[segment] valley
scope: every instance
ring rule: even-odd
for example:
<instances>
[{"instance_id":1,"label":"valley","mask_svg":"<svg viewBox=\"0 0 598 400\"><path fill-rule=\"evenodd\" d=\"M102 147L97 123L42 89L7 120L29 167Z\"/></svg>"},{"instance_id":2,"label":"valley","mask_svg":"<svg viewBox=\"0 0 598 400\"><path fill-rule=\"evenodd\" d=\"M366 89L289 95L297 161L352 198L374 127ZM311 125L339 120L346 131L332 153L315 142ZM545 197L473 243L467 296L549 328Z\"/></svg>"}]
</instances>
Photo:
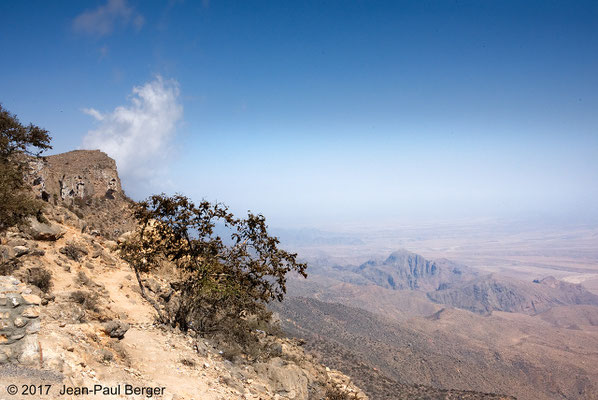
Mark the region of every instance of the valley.
<instances>
[{"instance_id":1,"label":"valley","mask_svg":"<svg viewBox=\"0 0 598 400\"><path fill-rule=\"evenodd\" d=\"M289 297L277 308L287 333L304 339L308 348L353 378L371 398L392 398L393 385L424 385L441 390L472 390L524 399L595 399L598 395L598 312L598 295L592 280L598 264L596 254L596 230L589 228L572 228L559 234L549 230L530 230L523 234L515 234L505 227L493 232L489 227L467 227L446 231L423 228L353 236L362 241L360 245L310 245L296 248L310 263L309 279L292 279L289 283ZM420 254L410 253L416 247Z\"/></svg>"}]
</instances>

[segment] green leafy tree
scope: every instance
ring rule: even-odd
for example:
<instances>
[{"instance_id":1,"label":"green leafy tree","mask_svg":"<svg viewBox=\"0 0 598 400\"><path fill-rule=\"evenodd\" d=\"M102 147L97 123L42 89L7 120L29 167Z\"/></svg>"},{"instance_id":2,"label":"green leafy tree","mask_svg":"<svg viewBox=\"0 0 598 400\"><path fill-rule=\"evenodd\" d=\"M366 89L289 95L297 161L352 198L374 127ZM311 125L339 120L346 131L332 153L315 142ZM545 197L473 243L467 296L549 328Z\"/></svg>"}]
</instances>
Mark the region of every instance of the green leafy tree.
<instances>
[{"instance_id":1,"label":"green leafy tree","mask_svg":"<svg viewBox=\"0 0 598 400\"><path fill-rule=\"evenodd\" d=\"M20 123L17 117L6 110L0 105L0 233L13 225L26 222L26 217L40 215L43 203L33 198L24 179L24 174L27 163L26 156L38 156L44 151L51 148L50 144L51 139L47 131L32 124L25 126Z\"/></svg>"},{"instance_id":2,"label":"green leafy tree","mask_svg":"<svg viewBox=\"0 0 598 400\"><path fill-rule=\"evenodd\" d=\"M296 261L297 255L280 249L278 239L269 235L264 216L249 213L246 219L235 218L225 206L204 201L196 205L184 196L154 195L145 201L134 204L134 214L140 225L138 231L120 246L121 256L130 263L136 274L143 296L154 305L161 319L185 330L190 328L203 333L221 331L227 327L248 327L245 322L256 316L263 319L267 313L264 306L267 302L275 300L281 301L286 293L287 273L294 271L305 277L307 265ZM142 275L157 270L169 264L175 271L170 283L179 295L178 300L169 302L177 305L164 308L146 292Z\"/></svg>"}]
</instances>

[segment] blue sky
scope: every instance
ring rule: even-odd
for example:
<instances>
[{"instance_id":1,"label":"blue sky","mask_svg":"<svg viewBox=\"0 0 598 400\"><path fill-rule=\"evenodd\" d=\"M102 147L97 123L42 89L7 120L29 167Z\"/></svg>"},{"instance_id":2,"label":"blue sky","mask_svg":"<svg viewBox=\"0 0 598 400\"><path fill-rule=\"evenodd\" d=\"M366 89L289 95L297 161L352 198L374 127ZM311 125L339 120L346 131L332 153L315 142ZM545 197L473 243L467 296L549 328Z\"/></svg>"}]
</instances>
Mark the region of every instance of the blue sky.
<instances>
[{"instance_id":1,"label":"blue sky","mask_svg":"<svg viewBox=\"0 0 598 400\"><path fill-rule=\"evenodd\" d=\"M102 148L117 160L127 193L138 199L154 192L181 192L192 197L225 202L238 212L263 212L274 225L327 227L366 222L376 225L390 221L533 216L590 220L598 217L598 2L592 1L165 1L104 0L85 2L1 2L0 7L0 103L23 120L51 130L55 153L80 148Z\"/></svg>"}]
</instances>

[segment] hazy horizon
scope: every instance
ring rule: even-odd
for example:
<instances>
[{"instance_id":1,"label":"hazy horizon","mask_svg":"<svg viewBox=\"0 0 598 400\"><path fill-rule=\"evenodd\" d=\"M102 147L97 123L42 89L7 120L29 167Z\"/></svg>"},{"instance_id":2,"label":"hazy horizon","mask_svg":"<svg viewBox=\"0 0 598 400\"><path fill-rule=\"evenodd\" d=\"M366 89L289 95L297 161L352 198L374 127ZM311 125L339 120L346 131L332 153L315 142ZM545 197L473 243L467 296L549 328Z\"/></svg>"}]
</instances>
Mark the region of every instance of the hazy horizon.
<instances>
[{"instance_id":1,"label":"hazy horizon","mask_svg":"<svg viewBox=\"0 0 598 400\"><path fill-rule=\"evenodd\" d=\"M598 2L471 2L285 2L171 1L161 4L120 0L85 2L1 4L0 40L4 49L0 72L0 102L24 123L32 122L51 131L55 154L77 148L101 149L117 160L125 191L136 200L156 192L183 193L193 198L224 202L237 214L248 210L265 214L271 227L349 229L364 226L383 228L397 224L504 219L567 223L598 222L598 44Z\"/></svg>"}]
</instances>

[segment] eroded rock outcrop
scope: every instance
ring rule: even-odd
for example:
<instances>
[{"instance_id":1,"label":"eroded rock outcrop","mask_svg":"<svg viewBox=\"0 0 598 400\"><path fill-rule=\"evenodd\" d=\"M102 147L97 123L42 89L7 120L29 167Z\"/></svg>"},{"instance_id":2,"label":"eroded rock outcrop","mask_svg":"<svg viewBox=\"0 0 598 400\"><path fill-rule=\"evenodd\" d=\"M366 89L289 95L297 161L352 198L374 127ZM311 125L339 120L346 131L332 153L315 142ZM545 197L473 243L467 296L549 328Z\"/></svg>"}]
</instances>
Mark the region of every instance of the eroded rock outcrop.
<instances>
[{"instance_id":1,"label":"eroded rock outcrop","mask_svg":"<svg viewBox=\"0 0 598 400\"><path fill-rule=\"evenodd\" d=\"M37 159L33 159L30 163L31 170L30 181L36 194L45 200L61 200L93 198L101 198L114 199L119 196L124 196L117 170L115 161L99 150L76 150L69 152Z\"/></svg>"},{"instance_id":2,"label":"eroded rock outcrop","mask_svg":"<svg viewBox=\"0 0 598 400\"><path fill-rule=\"evenodd\" d=\"M61 222L67 223L90 233L94 231L107 237L115 238L134 227L134 223L128 208L130 201L126 196L122 188L115 161L99 150L76 150L70 152L39 158L31 158L29 164L30 168L27 181L32 185L34 194L39 198L55 206L65 206L62 210L58 208L50 208L54 218ZM47 231L49 227L39 226L35 222L32 227ZM49 239L40 238L42 240L54 240L55 235L51 234ZM65 210L70 211L69 215ZM56 215L61 213L65 215Z\"/></svg>"}]
</instances>

